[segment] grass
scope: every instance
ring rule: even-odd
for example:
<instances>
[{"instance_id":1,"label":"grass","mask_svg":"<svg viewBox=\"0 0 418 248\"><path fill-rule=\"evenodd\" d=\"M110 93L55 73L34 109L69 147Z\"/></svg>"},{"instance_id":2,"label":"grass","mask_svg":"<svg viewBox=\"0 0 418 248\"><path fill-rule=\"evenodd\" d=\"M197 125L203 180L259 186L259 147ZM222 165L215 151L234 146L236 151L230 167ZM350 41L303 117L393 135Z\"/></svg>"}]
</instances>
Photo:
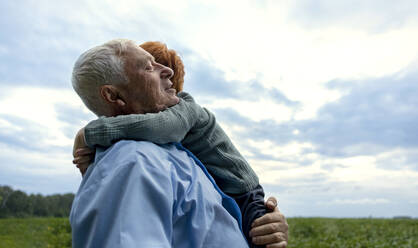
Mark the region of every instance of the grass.
<instances>
[{"instance_id":1,"label":"grass","mask_svg":"<svg viewBox=\"0 0 418 248\"><path fill-rule=\"evenodd\" d=\"M306 247L307 248L326 248L330 247L349 248L367 248L371 247L382 248L418 248L418 219L405 219L401 220L389 219L342 219L320 218L291 218L288 220L289 226L289 232L290 238L288 248Z\"/></svg>"},{"instance_id":2,"label":"grass","mask_svg":"<svg viewBox=\"0 0 418 248\"><path fill-rule=\"evenodd\" d=\"M387 219L343 219L321 218L288 218L290 239L288 248L326 248L330 247L343 248L411 248L418 248L418 219L405 219L401 220ZM71 247L71 231L67 218L38 218L14 219L0 219L0 248L51 247Z\"/></svg>"},{"instance_id":3,"label":"grass","mask_svg":"<svg viewBox=\"0 0 418 248\"><path fill-rule=\"evenodd\" d=\"M9 218L7 219L0 219L0 248L39 248L71 247L71 233L68 218Z\"/></svg>"}]
</instances>

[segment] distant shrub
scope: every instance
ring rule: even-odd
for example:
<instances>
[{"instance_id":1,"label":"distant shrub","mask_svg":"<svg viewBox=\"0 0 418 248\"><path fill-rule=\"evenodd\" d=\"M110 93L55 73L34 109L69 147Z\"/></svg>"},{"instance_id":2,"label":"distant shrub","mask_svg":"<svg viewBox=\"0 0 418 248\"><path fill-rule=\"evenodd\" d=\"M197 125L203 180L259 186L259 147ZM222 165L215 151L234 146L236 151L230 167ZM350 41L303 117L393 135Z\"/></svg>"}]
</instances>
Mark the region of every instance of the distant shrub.
<instances>
[{"instance_id":1,"label":"distant shrub","mask_svg":"<svg viewBox=\"0 0 418 248\"><path fill-rule=\"evenodd\" d=\"M393 219L412 219L412 217L410 216L394 216Z\"/></svg>"},{"instance_id":2,"label":"distant shrub","mask_svg":"<svg viewBox=\"0 0 418 248\"><path fill-rule=\"evenodd\" d=\"M44 196L39 194L31 194L29 195L22 191L18 190L14 190L8 186L0 186L0 218L6 218L15 217L19 218L34 217L67 217L69 215L74 197L74 194L70 193L66 194L57 194Z\"/></svg>"}]
</instances>

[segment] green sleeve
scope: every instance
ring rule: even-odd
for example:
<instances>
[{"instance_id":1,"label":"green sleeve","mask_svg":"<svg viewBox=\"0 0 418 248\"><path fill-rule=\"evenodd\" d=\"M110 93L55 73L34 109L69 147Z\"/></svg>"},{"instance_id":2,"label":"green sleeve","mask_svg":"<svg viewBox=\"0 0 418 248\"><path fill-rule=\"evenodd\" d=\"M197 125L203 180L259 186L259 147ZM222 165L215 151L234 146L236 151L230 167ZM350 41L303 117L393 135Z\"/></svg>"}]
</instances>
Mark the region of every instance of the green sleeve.
<instances>
[{"instance_id":1,"label":"green sleeve","mask_svg":"<svg viewBox=\"0 0 418 248\"><path fill-rule=\"evenodd\" d=\"M189 94L183 92L178 95L180 99L179 103L165 110L157 113L122 115L114 117L102 117L89 123L85 128L85 139L88 146L93 147L97 145L104 146L110 146L117 141L123 139L141 140L153 142L159 144L163 144L171 142L180 142L192 128L200 117L207 114L200 106L195 103L193 99Z\"/></svg>"}]
</instances>

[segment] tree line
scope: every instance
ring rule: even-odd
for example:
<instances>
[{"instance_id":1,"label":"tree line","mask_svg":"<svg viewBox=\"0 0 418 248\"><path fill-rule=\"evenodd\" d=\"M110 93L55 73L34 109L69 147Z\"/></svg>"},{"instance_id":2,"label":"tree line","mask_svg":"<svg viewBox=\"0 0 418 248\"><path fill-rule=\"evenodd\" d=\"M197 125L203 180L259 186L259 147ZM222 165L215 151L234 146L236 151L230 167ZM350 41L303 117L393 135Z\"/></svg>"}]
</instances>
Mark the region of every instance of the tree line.
<instances>
[{"instance_id":1,"label":"tree line","mask_svg":"<svg viewBox=\"0 0 418 248\"><path fill-rule=\"evenodd\" d=\"M0 186L0 218L17 217L67 217L69 215L74 197L74 194L70 193L64 194L57 194L45 196L38 194L26 194L25 192L18 190L14 190L8 186Z\"/></svg>"}]
</instances>

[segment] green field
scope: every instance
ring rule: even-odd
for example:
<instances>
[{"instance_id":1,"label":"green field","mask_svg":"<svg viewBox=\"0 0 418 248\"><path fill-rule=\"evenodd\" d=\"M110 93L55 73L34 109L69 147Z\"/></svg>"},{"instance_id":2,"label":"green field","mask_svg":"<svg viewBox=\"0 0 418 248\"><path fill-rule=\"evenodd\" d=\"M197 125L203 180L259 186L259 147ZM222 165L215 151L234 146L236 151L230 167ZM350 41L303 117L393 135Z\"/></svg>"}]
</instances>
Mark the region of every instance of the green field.
<instances>
[{"instance_id":1,"label":"green field","mask_svg":"<svg viewBox=\"0 0 418 248\"><path fill-rule=\"evenodd\" d=\"M289 226L289 233L290 237L289 248L303 247L312 248L326 248L330 247L357 248L377 247L382 248L418 248L418 219L404 219L400 220L390 219L341 219L319 218L291 218L288 220Z\"/></svg>"},{"instance_id":2,"label":"green field","mask_svg":"<svg viewBox=\"0 0 418 248\"><path fill-rule=\"evenodd\" d=\"M342 247L347 248L365 248L370 247L389 248L418 248L418 219L407 220L377 219L342 219L320 218L288 218L290 233L289 248L303 247L312 248ZM71 232L67 218L29 218L27 219L0 219L0 248L49 247L71 247Z\"/></svg>"},{"instance_id":3,"label":"green field","mask_svg":"<svg viewBox=\"0 0 418 248\"><path fill-rule=\"evenodd\" d=\"M71 230L69 224L68 218L11 218L9 219L0 219L0 248L15 248L38 247L46 248L47 247L71 247Z\"/></svg>"}]
</instances>

